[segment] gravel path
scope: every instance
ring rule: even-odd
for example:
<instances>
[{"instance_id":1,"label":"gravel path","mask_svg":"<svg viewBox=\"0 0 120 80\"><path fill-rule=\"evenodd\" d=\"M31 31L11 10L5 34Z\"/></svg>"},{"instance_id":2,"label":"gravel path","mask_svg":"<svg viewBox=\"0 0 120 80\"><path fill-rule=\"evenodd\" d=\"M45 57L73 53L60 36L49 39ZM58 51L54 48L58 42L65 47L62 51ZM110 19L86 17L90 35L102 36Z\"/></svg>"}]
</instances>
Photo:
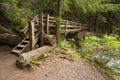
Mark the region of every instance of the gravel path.
<instances>
[{"instance_id":1,"label":"gravel path","mask_svg":"<svg viewBox=\"0 0 120 80\"><path fill-rule=\"evenodd\" d=\"M97 69L91 67L88 63L81 59L82 60L78 60L70 61L66 59L62 58L61 58L58 56L51 56L46 59L42 65L37 66L32 70L25 69L23 70L17 68L15 64L15 62L17 58L17 56L12 54L10 54L10 52L11 48L7 46L0 46L0 80L111 80L113 79L108 79L108 77L99 72Z\"/></svg>"}]
</instances>

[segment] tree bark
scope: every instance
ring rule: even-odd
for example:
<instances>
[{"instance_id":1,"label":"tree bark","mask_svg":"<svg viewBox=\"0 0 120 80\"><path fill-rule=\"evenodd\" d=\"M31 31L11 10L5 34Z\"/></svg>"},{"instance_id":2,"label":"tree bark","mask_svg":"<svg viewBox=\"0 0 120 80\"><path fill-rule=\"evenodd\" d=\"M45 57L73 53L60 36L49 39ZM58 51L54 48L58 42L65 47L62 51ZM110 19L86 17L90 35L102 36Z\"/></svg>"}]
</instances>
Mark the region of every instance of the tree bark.
<instances>
[{"instance_id":1,"label":"tree bark","mask_svg":"<svg viewBox=\"0 0 120 80\"><path fill-rule=\"evenodd\" d=\"M59 31L60 25L61 15L62 11L61 0L58 0L58 11L57 15L60 20L58 22L56 28L56 38L58 45L59 43Z\"/></svg>"}]
</instances>

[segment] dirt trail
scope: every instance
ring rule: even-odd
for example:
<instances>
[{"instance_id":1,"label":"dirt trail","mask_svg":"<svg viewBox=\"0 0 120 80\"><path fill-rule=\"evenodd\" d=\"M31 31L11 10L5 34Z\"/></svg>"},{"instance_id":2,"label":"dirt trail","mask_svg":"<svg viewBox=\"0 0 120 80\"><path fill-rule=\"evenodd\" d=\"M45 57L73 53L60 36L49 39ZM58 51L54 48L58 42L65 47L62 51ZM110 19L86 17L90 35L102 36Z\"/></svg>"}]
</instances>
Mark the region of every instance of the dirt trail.
<instances>
[{"instance_id":1,"label":"dirt trail","mask_svg":"<svg viewBox=\"0 0 120 80\"><path fill-rule=\"evenodd\" d=\"M66 59L60 58L57 56L52 56L50 57L46 60L45 60L43 64L35 67L33 71L26 69L22 70L17 68L15 64L15 59L16 61L17 57L18 56L11 54L10 53L11 48L7 46L0 46L0 80L111 80L109 79L104 75L100 73L97 69L93 69L89 64L82 60L76 60L73 62Z\"/></svg>"}]
</instances>

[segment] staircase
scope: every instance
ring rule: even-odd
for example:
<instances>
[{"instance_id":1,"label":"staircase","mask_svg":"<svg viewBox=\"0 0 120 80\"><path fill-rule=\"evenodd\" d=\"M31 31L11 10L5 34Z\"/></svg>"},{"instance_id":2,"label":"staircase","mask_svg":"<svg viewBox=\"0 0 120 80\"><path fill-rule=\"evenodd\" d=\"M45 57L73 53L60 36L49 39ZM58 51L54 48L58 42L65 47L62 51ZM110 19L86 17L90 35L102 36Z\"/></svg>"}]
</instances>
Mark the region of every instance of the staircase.
<instances>
[{"instance_id":1,"label":"staircase","mask_svg":"<svg viewBox=\"0 0 120 80\"><path fill-rule=\"evenodd\" d=\"M12 49L11 53L13 53L19 55L23 53L24 52L26 52L30 50L30 41L29 36L26 36L16 47ZM39 37L39 32L37 33L35 33L34 39L35 39L34 43L35 41L35 45L38 41L39 39L38 35Z\"/></svg>"},{"instance_id":2,"label":"staircase","mask_svg":"<svg viewBox=\"0 0 120 80\"><path fill-rule=\"evenodd\" d=\"M24 50L25 52L26 47L28 47L30 43L30 40L28 35L27 37L26 37L14 48L13 48L11 52L17 54L18 55L22 53Z\"/></svg>"}]
</instances>

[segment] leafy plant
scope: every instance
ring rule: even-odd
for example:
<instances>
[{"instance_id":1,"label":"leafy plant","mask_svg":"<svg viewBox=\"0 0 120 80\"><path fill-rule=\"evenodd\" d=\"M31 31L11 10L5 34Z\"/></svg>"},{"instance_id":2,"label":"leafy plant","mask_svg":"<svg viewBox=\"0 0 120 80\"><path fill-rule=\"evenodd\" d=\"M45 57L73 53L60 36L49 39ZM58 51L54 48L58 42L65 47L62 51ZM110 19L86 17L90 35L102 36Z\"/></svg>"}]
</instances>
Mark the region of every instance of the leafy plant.
<instances>
[{"instance_id":1,"label":"leafy plant","mask_svg":"<svg viewBox=\"0 0 120 80\"><path fill-rule=\"evenodd\" d=\"M75 44L75 40L74 39L70 39L68 40L63 36L60 37L60 41L61 47L62 47L66 48L70 53L70 55L75 56L73 57L79 58L80 56L78 52L77 53L77 48Z\"/></svg>"},{"instance_id":2,"label":"leafy plant","mask_svg":"<svg viewBox=\"0 0 120 80\"><path fill-rule=\"evenodd\" d=\"M39 45L37 44L35 44L35 49L39 48Z\"/></svg>"},{"instance_id":3,"label":"leafy plant","mask_svg":"<svg viewBox=\"0 0 120 80\"><path fill-rule=\"evenodd\" d=\"M42 61L49 56L45 53L44 53L42 54L41 55L38 59L34 58L31 60L30 61L28 65L31 69L32 68L36 65L42 64Z\"/></svg>"},{"instance_id":4,"label":"leafy plant","mask_svg":"<svg viewBox=\"0 0 120 80\"><path fill-rule=\"evenodd\" d=\"M120 66L117 64L120 64L119 60L120 58L120 41L116 38L119 37L115 35L113 36L109 36L105 34L103 37L104 38L100 38L96 36L86 36L85 40L82 44L82 52L83 50L82 56L85 56L83 57L89 60L91 60L100 64L101 68L105 70L105 72L112 76L113 77L117 80L120 80L116 78L118 78L118 75L116 74L120 74L119 70Z\"/></svg>"}]
</instances>

